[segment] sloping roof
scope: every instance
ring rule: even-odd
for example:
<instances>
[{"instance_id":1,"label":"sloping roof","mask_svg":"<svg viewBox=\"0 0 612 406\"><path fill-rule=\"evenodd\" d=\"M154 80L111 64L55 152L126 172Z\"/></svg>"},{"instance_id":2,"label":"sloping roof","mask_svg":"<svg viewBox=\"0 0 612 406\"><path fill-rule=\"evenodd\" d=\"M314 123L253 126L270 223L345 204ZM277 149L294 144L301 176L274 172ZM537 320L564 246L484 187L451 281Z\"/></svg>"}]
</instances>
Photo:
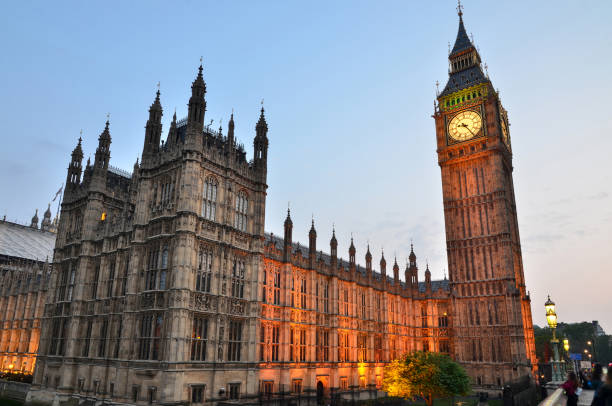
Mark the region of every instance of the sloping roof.
<instances>
[{"instance_id":1,"label":"sloping roof","mask_svg":"<svg viewBox=\"0 0 612 406\"><path fill-rule=\"evenodd\" d=\"M449 291L449 281L448 279L445 279L441 280L432 280L431 283L431 288L432 292L435 292L439 290ZM424 281L420 281L419 284L419 292L424 293L426 290L426 284Z\"/></svg>"},{"instance_id":2,"label":"sloping roof","mask_svg":"<svg viewBox=\"0 0 612 406\"><path fill-rule=\"evenodd\" d=\"M56 238L56 234L48 231L43 231L26 226L5 221L0 221L0 255L35 260L44 261L48 259L51 262L53 258L53 252Z\"/></svg>"},{"instance_id":3,"label":"sloping roof","mask_svg":"<svg viewBox=\"0 0 612 406\"><path fill-rule=\"evenodd\" d=\"M456 40L450 55L451 56L464 50L468 49L473 46L466 32L463 21L461 15L460 17L459 28Z\"/></svg>"},{"instance_id":4,"label":"sloping roof","mask_svg":"<svg viewBox=\"0 0 612 406\"><path fill-rule=\"evenodd\" d=\"M461 71L453 73L450 75L447 83L444 89L441 93L439 97L448 95L462 89L482 83L488 82L488 80L483 73L481 68L477 65Z\"/></svg>"}]
</instances>

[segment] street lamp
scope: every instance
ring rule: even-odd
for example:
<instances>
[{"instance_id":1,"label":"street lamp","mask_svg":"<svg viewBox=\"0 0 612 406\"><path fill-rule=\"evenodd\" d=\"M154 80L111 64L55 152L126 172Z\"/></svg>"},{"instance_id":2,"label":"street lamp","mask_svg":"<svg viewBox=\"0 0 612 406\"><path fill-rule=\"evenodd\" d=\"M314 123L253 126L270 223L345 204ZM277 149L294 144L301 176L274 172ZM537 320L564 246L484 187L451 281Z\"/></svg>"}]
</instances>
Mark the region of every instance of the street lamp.
<instances>
[{"instance_id":1,"label":"street lamp","mask_svg":"<svg viewBox=\"0 0 612 406\"><path fill-rule=\"evenodd\" d=\"M569 352L570 347L569 342L569 340L567 339L563 339L563 347L566 352Z\"/></svg>"},{"instance_id":2,"label":"street lamp","mask_svg":"<svg viewBox=\"0 0 612 406\"><path fill-rule=\"evenodd\" d=\"M545 306L547 323L552 330L552 338L551 343L553 347L553 351L554 357L551 361L552 377L552 382L562 382L564 378L564 371L565 369L562 362L559 359L559 354L558 350L557 345L559 341L556 337L557 317L555 310L555 304L550 298L550 296L548 296Z\"/></svg>"},{"instance_id":3,"label":"street lamp","mask_svg":"<svg viewBox=\"0 0 612 406\"><path fill-rule=\"evenodd\" d=\"M595 349L592 341L590 340L588 340L587 343L591 348L591 353L594 354L595 354Z\"/></svg>"}]
</instances>

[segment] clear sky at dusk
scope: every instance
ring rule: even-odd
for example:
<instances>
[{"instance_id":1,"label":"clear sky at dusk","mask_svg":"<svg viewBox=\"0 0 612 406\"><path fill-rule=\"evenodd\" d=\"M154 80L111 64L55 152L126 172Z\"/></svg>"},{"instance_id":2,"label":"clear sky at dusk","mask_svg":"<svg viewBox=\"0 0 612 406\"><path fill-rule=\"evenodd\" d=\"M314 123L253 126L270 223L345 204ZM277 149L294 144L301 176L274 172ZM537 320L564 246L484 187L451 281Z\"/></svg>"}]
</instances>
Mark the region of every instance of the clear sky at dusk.
<instances>
[{"instance_id":1,"label":"clear sky at dusk","mask_svg":"<svg viewBox=\"0 0 612 406\"><path fill-rule=\"evenodd\" d=\"M265 101L270 138L266 230L281 234L288 200L291 204L295 240L305 243L313 214L321 248L327 249L334 222L341 256L347 258L351 232L362 264L368 240L377 265L382 247L388 261L396 254L403 270L413 239L422 278L427 259L434 279L442 278L447 265L440 179L432 115L436 80L446 84L448 43L455 40L458 23L455 1L399 1L209 1L3 2L1 7L0 108L0 215L25 224L37 208L42 212L64 180L71 152L82 128L85 156L93 155L108 111L110 115L112 165L130 170L142 150L145 121L159 80L166 135L174 108L179 118L186 116L191 84L203 55L208 107L206 122L225 126L233 107L238 138L252 157L252 139L262 97ZM556 300L560 321L599 320L607 332L612 334L612 121L611 117L612 1L500 2L465 0L464 19L509 113L514 156L514 178L527 286L531 293L534 324L543 325L546 294Z\"/></svg>"}]
</instances>

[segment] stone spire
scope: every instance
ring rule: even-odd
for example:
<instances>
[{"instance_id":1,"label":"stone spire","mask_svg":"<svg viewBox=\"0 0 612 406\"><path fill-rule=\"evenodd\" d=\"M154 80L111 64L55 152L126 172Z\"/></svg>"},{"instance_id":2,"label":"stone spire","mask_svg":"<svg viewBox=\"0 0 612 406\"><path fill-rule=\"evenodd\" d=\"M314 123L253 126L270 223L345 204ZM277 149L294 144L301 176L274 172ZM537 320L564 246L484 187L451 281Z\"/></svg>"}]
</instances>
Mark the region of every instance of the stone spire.
<instances>
[{"instance_id":1,"label":"stone spire","mask_svg":"<svg viewBox=\"0 0 612 406\"><path fill-rule=\"evenodd\" d=\"M384 257L384 251L381 251L380 270L382 277L383 275L383 281L386 277L386 261Z\"/></svg>"},{"instance_id":2,"label":"stone spire","mask_svg":"<svg viewBox=\"0 0 612 406\"><path fill-rule=\"evenodd\" d=\"M399 283L399 266L397 262L397 258L395 257L393 268L394 274L394 281L396 284Z\"/></svg>"},{"instance_id":3,"label":"stone spire","mask_svg":"<svg viewBox=\"0 0 612 406\"><path fill-rule=\"evenodd\" d=\"M111 138L109 128L109 120L107 119L104 130L99 137L99 143L95 154L94 167L94 173L102 171L105 172L108 168L109 163L110 159L110 150Z\"/></svg>"},{"instance_id":4,"label":"stone spire","mask_svg":"<svg viewBox=\"0 0 612 406\"><path fill-rule=\"evenodd\" d=\"M413 245L411 242L411 251L409 257L410 266L412 267L416 267L416 256L414 252Z\"/></svg>"},{"instance_id":5,"label":"stone spire","mask_svg":"<svg viewBox=\"0 0 612 406\"><path fill-rule=\"evenodd\" d=\"M293 224L290 215L290 209L288 208L287 212L287 216L284 223L284 261L289 263L291 253L292 239L292 232Z\"/></svg>"},{"instance_id":6,"label":"stone spire","mask_svg":"<svg viewBox=\"0 0 612 406\"><path fill-rule=\"evenodd\" d=\"M371 276L372 272L372 255L370 251L369 244L367 244L367 250L365 255L366 267L366 274L369 276Z\"/></svg>"},{"instance_id":7,"label":"stone spire","mask_svg":"<svg viewBox=\"0 0 612 406\"><path fill-rule=\"evenodd\" d=\"M411 242L411 251L409 257L409 266L408 270L410 275L410 283L413 289L418 289L418 269L416 261L416 256L414 252L413 245Z\"/></svg>"},{"instance_id":8,"label":"stone spire","mask_svg":"<svg viewBox=\"0 0 612 406\"><path fill-rule=\"evenodd\" d=\"M145 128L145 138L142 157L143 157L143 163L149 160L153 155L159 151L159 149L162 131L162 124L161 122L163 111L160 101L160 91L158 88L155 99L149 109L149 116Z\"/></svg>"},{"instance_id":9,"label":"stone spire","mask_svg":"<svg viewBox=\"0 0 612 406\"><path fill-rule=\"evenodd\" d=\"M188 126L196 130L198 135L202 133L204 125L204 119L206 108L205 93L206 95L206 85L203 78L203 66L200 64L197 77L192 84L192 94L188 106L188 119L187 117Z\"/></svg>"},{"instance_id":10,"label":"stone spire","mask_svg":"<svg viewBox=\"0 0 612 406\"><path fill-rule=\"evenodd\" d=\"M167 143L170 144L177 144L179 140L178 141L177 126L176 110L173 115L173 118L171 123L170 126L167 139Z\"/></svg>"},{"instance_id":11,"label":"stone spire","mask_svg":"<svg viewBox=\"0 0 612 406\"><path fill-rule=\"evenodd\" d=\"M337 249L338 243L335 234L335 227L333 227L332 230L332 237L330 241L330 251L331 261L330 259L331 265L333 270L335 270L337 266Z\"/></svg>"},{"instance_id":12,"label":"stone spire","mask_svg":"<svg viewBox=\"0 0 612 406\"><path fill-rule=\"evenodd\" d=\"M52 223L51 222L51 215L50 204L49 202L47 210L45 211L43 219L41 223L41 230L44 231L49 231L51 227Z\"/></svg>"},{"instance_id":13,"label":"stone spire","mask_svg":"<svg viewBox=\"0 0 612 406\"><path fill-rule=\"evenodd\" d=\"M30 227L33 228L38 229L38 223L39 219L37 213L38 215L38 210L37 208L33 217L32 216Z\"/></svg>"},{"instance_id":14,"label":"stone spire","mask_svg":"<svg viewBox=\"0 0 612 406\"><path fill-rule=\"evenodd\" d=\"M315 263L316 257L316 239L317 235L314 224L314 219L313 217L311 228L309 232L309 253L310 267L313 268Z\"/></svg>"},{"instance_id":15,"label":"stone spire","mask_svg":"<svg viewBox=\"0 0 612 406\"><path fill-rule=\"evenodd\" d=\"M232 111L229 122L228 123L228 145L231 153L233 151L235 143L234 131L235 125L234 120L234 116L233 111Z\"/></svg>"},{"instance_id":16,"label":"stone spire","mask_svg":"<svg viewBox=\"0 0 612 406\"><path fill-rule=\"evenodd\" d=\"M351 268L354 268L356 264L356 259L355 257L356 253L356 249L353 242L353 237L351 237L351 243L349 249L349 263Z\"/></svg>"},{"instance_id":17,"label":"stone spire","mask_svg":"<svg viewBox=\"0 0 612 406\"><path fill-rule=\"evenodd\" d=\"M268 128L264 113L264 109L262 104L259 120L256 125L256 135L254 139L254 160L256 168L260 169L265 170L267 166L267 162L268 140L267 136Z\"/></svg>"},{"instance_id":18,"label":"stone spire","mask_svg":"<svg viewBox=\"0 0 612 406\"><path fill-rule=\"evenodd\" d=\"M82 171L82 165L83 153L81 145L82 141L82 137L79 137L77 145L72 152L71 157L71 161L68 168L66 184L66 188L70 189L74 187L80 183Z\"/></svg>"}]
</instances>

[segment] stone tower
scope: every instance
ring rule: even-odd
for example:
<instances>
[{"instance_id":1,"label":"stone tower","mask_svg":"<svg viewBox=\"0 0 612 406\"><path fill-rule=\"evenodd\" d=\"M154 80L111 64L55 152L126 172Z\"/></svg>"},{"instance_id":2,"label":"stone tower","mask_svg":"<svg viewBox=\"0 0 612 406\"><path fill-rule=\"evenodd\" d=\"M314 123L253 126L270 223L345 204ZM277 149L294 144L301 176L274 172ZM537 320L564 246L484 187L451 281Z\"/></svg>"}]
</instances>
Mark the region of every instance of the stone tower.
<instances>
[{"instance_id":1,"label":"stone tower","mask_svg":"<svg viewBox=\"0 0 612 406\"><path fill-rule=\"evenodd\" d=\"M453 352L456 359L464 365L476 385L499 385L524 375L531 373L536 364L530 301L525 285L512 174L512 153L507 114L493 85L482 69L480 55L465 31L460 5L458 35L449 57L449 79L443 91L438 94L435 115L438 161L441 171L452 306Z\"/></svg>"},{"instance_id":2,"label":"stone tower","mask_svg":"<svg viewBox=\"0 0 612 406\"><path fill-rule=\"evenodd\" d=\"M187 118L177 121L175 113L165 143L161 141L163 112L159 89L148 112L141 161L137 161L132 174L110 166L111 138L108 119L99 139L93 166L88 162L81 180L83 154L80 139L71 156L55 248L55 269L51 291L43 320L39 357L33 385L36 400L48 401L56 395L101 398L123 403L177 404L190 397L194 402L234 399L258 392L259 385L253 365L256 360L255 348L249 344L257 341L257 282L263 254L268 138L268 127L262 107L255 130L253 160L249 161L243 146L234 137L234 116L230 119L228 136L204 126L206 86L201 65L192 86Z\"/></svg>"}]
</instances>

